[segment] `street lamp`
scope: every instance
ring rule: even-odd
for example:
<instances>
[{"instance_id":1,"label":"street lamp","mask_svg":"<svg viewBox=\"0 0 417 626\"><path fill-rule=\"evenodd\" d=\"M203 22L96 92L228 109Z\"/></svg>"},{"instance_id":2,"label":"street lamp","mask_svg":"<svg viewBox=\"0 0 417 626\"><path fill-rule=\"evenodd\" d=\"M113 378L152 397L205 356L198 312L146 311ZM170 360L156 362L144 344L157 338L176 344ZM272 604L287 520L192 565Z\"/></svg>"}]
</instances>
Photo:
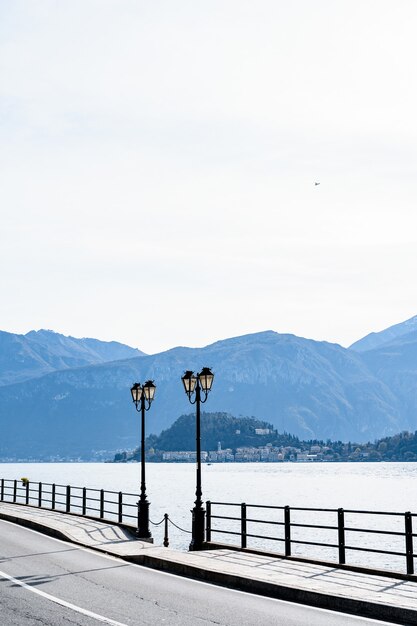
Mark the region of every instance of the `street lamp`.
<instances>
[{"instance_id":1,"label":"street lamp","mask_svg":"<svg viewBox=\"0 0 417 626\"><path fill-rule=\"evenodd\" d=\"M137 537L141 539L151 540L151 534L149 528L149 503L146 494L145 469L145 411L149 410L155 394L156 387L152 381L148 380L142 387L140 383L135 383L131 389L131 393L133 402L137 411L141 413L141 478L140 499L138 503L138 522Z\"/></svg>"},{"instance_id":2,"label":"street lamp","mask_svg":"<svg viewBox=\"0 0 417 626\"><path fill-rule=\"evenodd\" d=\"M191 404L196 404L196 453L197 459L196 482L196 496L195 505L192 511L192 539L189 548L191 551L200 550L204 541L204 528L205 510L202 503L201 472L201 446L200 423L200 404L206 402L207 398L212 386L214 376L210 369L205 366L200 373L196 375L191 371L187 370L182 377L183 386ZM204 395L202 400L202 391Z\"/></svg>"}]
</instances>

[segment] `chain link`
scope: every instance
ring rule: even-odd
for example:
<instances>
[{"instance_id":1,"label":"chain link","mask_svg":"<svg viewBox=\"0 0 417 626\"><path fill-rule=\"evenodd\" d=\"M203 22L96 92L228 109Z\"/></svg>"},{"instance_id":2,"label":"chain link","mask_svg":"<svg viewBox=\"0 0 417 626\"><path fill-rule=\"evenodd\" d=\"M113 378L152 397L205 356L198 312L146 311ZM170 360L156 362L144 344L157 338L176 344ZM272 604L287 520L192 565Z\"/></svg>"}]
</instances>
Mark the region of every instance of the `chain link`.
<instances>
[{"instance_id":1,"label":"chain link","mask_svg":"<svg viewBox=\"0 0 417 626\"><path fill-rule=\"evenodd\" d=\"M186 530L182 528L176 524L168 517L168 521L174 526L181 531L186 533L191 534L191 531L187 530Z\"/></svg>"}]
</instances>

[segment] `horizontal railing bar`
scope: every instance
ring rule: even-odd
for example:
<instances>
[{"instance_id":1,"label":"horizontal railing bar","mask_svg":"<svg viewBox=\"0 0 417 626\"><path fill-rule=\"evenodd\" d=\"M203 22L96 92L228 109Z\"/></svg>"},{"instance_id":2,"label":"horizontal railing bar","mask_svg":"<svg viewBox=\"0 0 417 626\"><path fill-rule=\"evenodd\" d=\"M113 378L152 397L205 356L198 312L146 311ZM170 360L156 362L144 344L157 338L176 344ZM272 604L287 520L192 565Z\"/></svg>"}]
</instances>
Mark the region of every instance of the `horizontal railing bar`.
<instances>
[{"instance_id":1,"label":"horizontal railing bar","mask_svg":"<svg viewBox=\"0 0 417 626\"><path fill-rule=\"evenodd\" d=\"M344 509L344 513L355 514L375 515L398 516L403 516L405 513L389 511L374 511L364 510ZM327 508L305 507L290 507L290 511L301 511L326 512L333 513L339 510L336 508ZM251 507L253 508L276 509L280 510L285 509L285 507L279 506L265 505L251 504L245 503L247 508ZM212 501L210 505L223 506L241 506L241 503L219 502ZM417 516L417 513L412 513L411 516Z\"/></svg>"},{"instance_id":2,"label":"horizontal railing bar","mask_svg":"<svg viewBox=\"0 0 417 626\"><path fill-rule=\"evenodd\" d=\"M291 539L291 543L294 544L307 545L311 545L323 547L328 548L338 548L340 547L336 544L325 544L317 542L306 541Z\"/></svg>"},{"instance_id":3,"label":"horizontal railing bar","mask_svg":"<svg viewBox=\"0 0 417 626\"><path fill-rule=\"evenodd\" d=\"M214 532L221 534L229 534L237 536L239 536L242 534L239 532L230 531L222 530L217 530L212 528L211 530L212 534Z\"/></svg>"},{"instance_id":4,"label":"horizontal railing bar","mask_svg":"<svg viewBox=\"0 0 417 626\"><path fill-rule=\"evenodd\" d=\"M283 522L276 522L275 520L261 519L251 519L249 516L246 521L258 524L272 524L275 526L285 526L285 523Z\"/></svg>"},{"instance_id":5,"label":"horizontal railing bar","mask_svg":"<svg viewBox=\"0 0 417 626\"><path fill-rule=\"evenodd\" d=\"M331 508L327 508L301 507L290 507L291 512L292 511L299 511L316 512L337 513L338 509Z\"/></svg>"},{"instance_id":6,"label":"horizontal railing bar","mask_svg":"<svg viewBox=\"0 0 417 626\"><path fill-rule=\"evenodd\" d=\"M359 514L374 515L395 516L404 516L404 513L396 512L379 511L357 510L352 510L344 509L344 513L347 514Z\"/></svg>"},{"instance_id":7,"label":"horizontal railing bar","mask_svg":"<svg viewBox=\"0 0 417 626\"><path fill-rule=\"evenodd\" d=\"M246 503L246 507L249 508L258 508L269 509L280 510L284 510L285 506L267 505L247 504Z\"/></svg>"},{"instance_id":8,"label":"horizontal railing bar","mask_svg":"<svg viewBox=\"0 0 417 626\"><path fill-rule=\"evenodd\" d=\"M404 557L406 556L406 554L402 552L389 551L377 549L368 548L352 546L345 546L346 551L347 549L357 551L367 552L381 554Z\"/></svg>"},{"instance_id":9,"label":"horizontal railing bar","mask_svg":"<svg viewBox=\"0 0 417 626\"><path fill-rule=\"evenodd\" d=\"M75 489L76 490L83 491L84 488L89 492L95 492L100 493L101 489L87 487L87 488L81 486L70 485L71 489L71 497L77 497L77 495L73 493ZM59 484L55 483L48 483L42 482L42 489L46 493L51 493L51 491L44 488L51 487L55 486L55 489L61 489L66 490L68 485ZM4 479L5 486L5 490L8 489L13 491L14 487L14 479ZM39 481L29 481L29 492L37 492L37 488L33 485L39 485ZM17 486L17 491L22 492L25 496L26 492L26 487L21 485L20 480ZM118 495L119 492L111 490L104 490L104 494L111 494ZM139 497L139 494L133 493L124 493L123 496L135 497ZM65 495L65 491L64 494L58 494L61 495Z\"/></svg>"},{"instance_id":10,"label":"horizontal railing bar","mask_svg":"<svg viewBox=\"0 0 417 626\"><path fill-rule=\"evenodd\" d=\"M388 531L376 529L365 529L357 528L345 527L345 531L354 532L362 532L367 533L380 534L405 537L405 533L404 532L394 531Z\"/></svg>"},{"instance_id":11,"label":"horizontal railing bar","mask_svg":"<svg viewBox=\"0 0 417 626\"><path fill-rule=\"evenodd\" d=\"M273 541L281 541L281 542L285 541L285 538L275 537L259 535L256 535L247 533L246 536L247 537L262 539Z\"/></svg>"},{"instance_id":12,"label":"horizontal railing bar","mask_svg":"<svg viewBox=\"0 0 417 626\"><path fill-rule=\"evenodd\" d=\"M297 523L291 522L290 525L292 527L312 528L330 530L338 530L338 527L334 526L307 524Z\"/></svg>"},{"instance_id":13,"label":"horizontal railing bar","mask_svg":"<svg viewBox=\"0 0 417 626\"><path fill-rule=\"evenodd\" d=\"M224 516L220 516L212 515L211 518L214 519L220 519L227 520L240 521L241 518L239 517Z\"/></svg>"}]
</instances>

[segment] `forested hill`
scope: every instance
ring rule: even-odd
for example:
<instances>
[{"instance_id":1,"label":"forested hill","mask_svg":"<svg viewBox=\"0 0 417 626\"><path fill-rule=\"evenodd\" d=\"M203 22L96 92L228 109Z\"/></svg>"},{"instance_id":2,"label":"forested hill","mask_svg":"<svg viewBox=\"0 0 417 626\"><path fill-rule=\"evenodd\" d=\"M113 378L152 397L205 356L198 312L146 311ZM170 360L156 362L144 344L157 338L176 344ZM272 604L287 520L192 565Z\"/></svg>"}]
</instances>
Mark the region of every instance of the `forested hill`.
<instances>
[{"instance_id":1,"label":"forested hill","mask_svg":"<svg viewBox=\"0 0 417 626\"><path fill-rule=\"evenodd\" d=\"M297 437L287 433L279 434L271 424L252 417L235 417L226 413L201 413L201 446L204 451L217 450L219 442L222 449L230 448L235 452L237 448L249 447L254 449L269 445L285 450L284 459L289 460L292 452L291 460L297 460L297 453L319 451L317 460L330 461L417 461L417 432L411 433L406 431L368 443L360 443L312 439L308 440L301 440ZM151 435L146 439L146 448L148 452L148 460L162 460L162 453L172 451L195 451L195 413L179 417L171 427L163 431L159 436ZM120 452L115 455L115 462L140 460L140 451L138 449L131 451Z\"/></svg>"},{"instance_id":2,"label":"forested hill","mask_svg":"<svg viewBox=\"0 0 417 626\"><path fill-rule=\"evenodd\" d=\"M201 447L205 450L216 450L220 442L222 449L229 448L236 449L237 447L252 446L256 447L266 445L272 441L275 445L286 446L300 446L300 440L296 437L286 433L282 434L277 433L272 424L252 417L236 417L223 412L208 413L202 412L201 417ZM163 430L159 436L151 434L146 440L146 449L156 451L173 451L194 450L196 442L195 437L196 419L194 413L180 416L169 429ZM140 455L137 449L132 454L130 458L135 459ZM258 432L263 430L265 434ZM119 453L116 457L121 458Z\"/></svg>"},{"instance_id":3,"label":"forested hill","mask_svg":"<svg viewBox=\"0 0 417 626\"><path fill-rule=\"evenodd\" d=\"M298 438L288 435L278 435L272 424L257 419L253 417L243 417L237 418L227 413L221 412L203 413L201 415L201 445L203 450L216 450L219 442L222 448L235 448L241 446L261 446L279 438L282 445L296 445ZM147 439L147 447L165 451L180 450L195 450L195 414L187 414L178 418L171 427L161 432L160 436L150 435ZM269 431L265 434L257 434L257 430Z\"/></svg>"}]
</instances>

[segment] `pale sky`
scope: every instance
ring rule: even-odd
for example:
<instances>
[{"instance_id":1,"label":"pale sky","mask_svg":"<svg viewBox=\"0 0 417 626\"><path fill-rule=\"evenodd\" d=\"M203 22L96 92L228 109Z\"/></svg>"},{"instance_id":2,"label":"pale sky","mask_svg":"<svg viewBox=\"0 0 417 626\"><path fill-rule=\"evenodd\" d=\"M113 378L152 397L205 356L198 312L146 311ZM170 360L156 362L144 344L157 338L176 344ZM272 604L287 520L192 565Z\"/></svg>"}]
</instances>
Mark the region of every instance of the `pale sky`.
<instances>
[{"instance_id":1,"label":"pale sky","mask_svg":"<svg viewBox=\"0 0 417 626\"><path fill-rule=\"evenodd\" d=\"M364 335L417 315L417 2L413 0L131 0L0 0L0 329L17 333L45 327L70 335L122 341L150 353L178 345L201 346L222 338L269 329L347 345Z\"/></svg>"}]
</instances>

